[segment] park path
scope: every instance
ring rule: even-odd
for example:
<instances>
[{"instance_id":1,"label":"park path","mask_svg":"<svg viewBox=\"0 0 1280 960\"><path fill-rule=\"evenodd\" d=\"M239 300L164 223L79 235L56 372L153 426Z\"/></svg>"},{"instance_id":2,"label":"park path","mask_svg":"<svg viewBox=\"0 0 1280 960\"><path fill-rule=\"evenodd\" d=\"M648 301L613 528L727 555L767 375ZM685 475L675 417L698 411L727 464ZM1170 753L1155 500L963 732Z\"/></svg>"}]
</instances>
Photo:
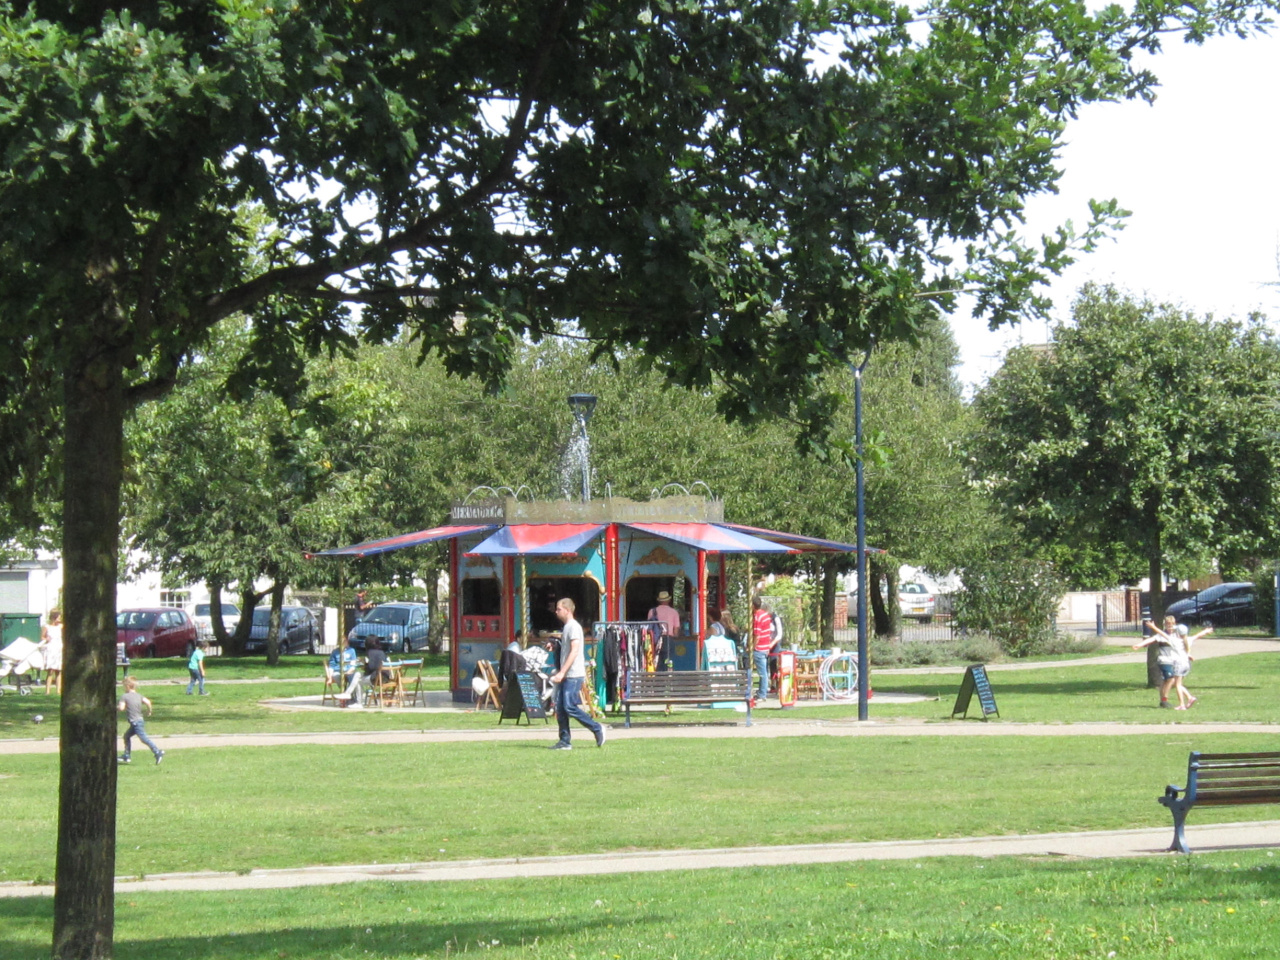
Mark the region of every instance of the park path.
<instances>
[{"instance_id":1,"label":"park path","mask_svg":"<svg viewBox=\"0 0 1280 960\"><path fill-rule=\"evenodd\" d=\"M772 739L802 736L865 737L889 736L970 737L1046 736L1059 737L1235 733L1280 734L1280 725L1269 723L1227 722L1189 722L1143 723L1085 722L1045 724L1008 722L990 723L978 720L932 721L905 719L866 721L761 719L759 715L751 728L735 723L684 725L642 719L642 725L624 728L619 721L609 724L609 744L643 739ZM229 734L152 736L167 754L189 749L302 745L348 745L353 746L508 741L530 748L549 745L556 738L554 725L500 726L483 730L424 730L294 733ZM58 737L37 739L0 741L0 755L58 753Z\"/></svg>"},{"instance_id":2,"label":"park path","mask_svg":"<svg viewBox=\"0 0 1280 960\"><path fill-rule=\"evenodd\" d=\"M538 878L669 871L763 867L958 856L971 857L1020 856L1107 859L1166 855L1173 828L1160 828L922 840L657 851L625 851L572 856L508 858L418 863L345 865L250 871L246 873L206 872L149 875L144 878L118 878L116 895L148 892L229 891L290 888L375 881L465 881ZM1188 842L1196 853L1280 847L1280 820L1188 827ZM51 885L0 883L0 898L49 897L55 891Z\"/></svg>"}]
</instances>

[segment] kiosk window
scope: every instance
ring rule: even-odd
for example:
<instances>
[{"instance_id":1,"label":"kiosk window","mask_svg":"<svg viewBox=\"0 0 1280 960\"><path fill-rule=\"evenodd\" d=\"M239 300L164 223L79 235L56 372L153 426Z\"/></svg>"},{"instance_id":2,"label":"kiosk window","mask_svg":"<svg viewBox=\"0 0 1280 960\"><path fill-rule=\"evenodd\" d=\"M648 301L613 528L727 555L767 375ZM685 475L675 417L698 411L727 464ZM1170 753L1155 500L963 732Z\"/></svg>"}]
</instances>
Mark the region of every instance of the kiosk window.
<instances>
[{"instance_id":1,"label":"kiosk window","mask_svg":"<svg viewBox=\"0 0 1280 960\"><path fill-rule=\"evenodd\" d=\"M462 584L462 614L473 616L496 616L501 614L501 596L498 580L491 578L482 579L463 579Z\"/></svg>"}]
</instances>

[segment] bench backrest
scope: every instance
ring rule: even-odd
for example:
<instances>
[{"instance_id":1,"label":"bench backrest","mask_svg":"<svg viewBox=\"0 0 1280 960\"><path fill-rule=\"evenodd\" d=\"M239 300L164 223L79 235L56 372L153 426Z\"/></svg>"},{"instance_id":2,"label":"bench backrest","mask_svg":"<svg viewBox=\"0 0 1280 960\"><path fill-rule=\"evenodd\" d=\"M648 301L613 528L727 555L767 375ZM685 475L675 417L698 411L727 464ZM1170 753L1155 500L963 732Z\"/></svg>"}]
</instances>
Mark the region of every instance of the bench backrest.
<instances>
[{"instance_id":1,"label":"bench backrest","mask_svg":"<svg viewBox=\"0 0 1280 960\"><path fill-rule=\"evenodd\" d=\"M746 699L749 694L749 678L746 671L664 671L660 672L637 672L627 675L626 694L628 699L668 697L686 698L707 697L721 699Z\"/></svg>"},{"instance_id":2,"label":"bench backrest","mask_svg":"<svg viewBox=\"0 0 1280 960\"><path fill-rule=\"evenodd\" d=\"M1280 752L1214 754L1192 753L1189 762L1187 799L1195 803L1223 805L1280 802Z\"/></svg>"}]
</instances>

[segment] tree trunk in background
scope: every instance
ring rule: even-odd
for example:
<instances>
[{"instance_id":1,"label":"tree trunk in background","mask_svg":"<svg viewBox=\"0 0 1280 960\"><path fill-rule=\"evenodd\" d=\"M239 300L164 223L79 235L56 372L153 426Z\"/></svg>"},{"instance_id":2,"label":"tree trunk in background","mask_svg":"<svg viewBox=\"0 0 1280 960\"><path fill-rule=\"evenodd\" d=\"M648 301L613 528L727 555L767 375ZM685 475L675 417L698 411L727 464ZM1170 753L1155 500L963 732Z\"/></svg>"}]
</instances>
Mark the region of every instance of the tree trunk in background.
<instances>
[{"instance_id":1,"label":"tree trunk in background","mask_svg":"<svg viewBox=\"0 0 1280 960\"><path fill-rule=\"evenodd\" d=\"M71 363L64 382L65 452L64 481L64 691L61 703L59 808L54 909L53 960L96 960L113 956L116 788L116 633L115 620L124 416L123 370L111 350L101 350L80 364Z\"/></svg>"},{"instance_id":2,"label":"tree trunk in background","mask_svg":"<svg viewBox=\"0 0 1280 960\"><path fill-rule=\"evenodd\" d=\"M441 592L439 584L441 571L435 566L426 568L424 579L427 586L427 597L430 605L429 622L428 649L432 654L441 652L448 626L447 603L441 601ZM521 605L527 604L527 598L522 598ZM516 627L517 633L519 628L517 623Z\"/></svg>"},{"instance_id":3,"label":"tree trunk in background","mask_svg":"<svg viewBox=\"0 0 1280 960\"><path fill-rule=\"evenodd\" d=\"M820 626L820 647L830 649L835 645L834 627L836 598L838 583L838 562L834 559L828 559L822 563L822 592Z\"/></svg>"},{"instance_id":4,"label":"tree trunk in background","mask_svg":"<svg viewBox=\"0 0 1280 960\"><path fill-rule=\"evenodd\" d=\"M226 649L227 633L222 614L222 592L225 584L220 580L210 579L207 583L210 596L210 628L213 642L217 644L220 652Z\"/></svg>"},{"instance_id":5,"label":"tree trunk in background","mask_svg":"<svg viewBox=\"0 0 1280 960\"><path fill-rule=\"evenodd\" d=\"M281 645L280 638L280 633L285 585L282 581L274 581L270 592L271 598L271 607L267 640L266 646L268 666L276 666L279 662Z\"/></svg>"},{"instance_id":6,"label":"tree trunk in background","mask_svg":"<svg viewBox=\"0 0 1280 960\"><path fill-rule=\"evenodd\" d=\"M899 639L902 635L902 624L901 607L898 600L900 583L899 566L896 560L891 559L885 565L885 581L886 585L885 598L886 612L890 626L890 635Z\"/></svg>"},{"instance_id":7,"label":"tree trunk in background","mask_svg":"<svg viewBox=\"0 0 1280 960\"><path fill-rule=\"evenodd\" d=\"M1162 626L1164 611L1164 573L1162 565L1162 550L1161 533L1158 521L1153 518L1151 522L1151 539L1149 543L1148 568L1150 607L1150 618L1158 626ZM1157 644L1147 646L1147 688L1158 688L1163 680L1157 660Z\"/></svg>"},{"instance_id":8,"label":"tree trunk in background","mask_svg":"<svg viewBox=\"0 0 1280 960\"><path fill-rule=\"evenodd\" d=\"M893 626L882 594L881 585L886 575L886 565L879 554L868 558L867 595L873 623L872 631L877 637L893 637Z\"/></svg>"}]
</instances>

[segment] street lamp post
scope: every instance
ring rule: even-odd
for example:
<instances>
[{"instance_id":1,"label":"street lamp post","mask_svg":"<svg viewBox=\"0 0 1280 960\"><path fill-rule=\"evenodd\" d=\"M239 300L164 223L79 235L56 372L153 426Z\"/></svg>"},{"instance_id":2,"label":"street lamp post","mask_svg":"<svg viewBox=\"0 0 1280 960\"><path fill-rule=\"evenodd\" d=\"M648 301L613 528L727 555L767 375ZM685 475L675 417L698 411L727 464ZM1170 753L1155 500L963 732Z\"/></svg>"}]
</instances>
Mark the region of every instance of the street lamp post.
<instances>
[{"instance_id":1,"label":"street lamp post","mask_svg":"<svg viewBox=\"0 0 1280 960\"><path fill-rule=\"evenodd\" d=\"M869 672L867 632L867 587L865 513L864 458L862 418L862 376L870 356L869 348L861 363L853 368L855 392L855 457L857 577L858 587L857 616L858 644L857 648L858 670L858 714L860 722L868 719Z\"/></svg>"},{"instance_id":2,"label":"street lamp post","mask_svg":"<svg viewBox=\"0 0 1280 960\"><path fill-rule=\"evenodd\" d=\"M589 444L587 430L587 425L594 411L598 398L593 394L578 393L569 396L568 401L573 415L581 430L581 447L580 454L582 478L582 503L590 503Z\"/></svg>"}]
</instances>

